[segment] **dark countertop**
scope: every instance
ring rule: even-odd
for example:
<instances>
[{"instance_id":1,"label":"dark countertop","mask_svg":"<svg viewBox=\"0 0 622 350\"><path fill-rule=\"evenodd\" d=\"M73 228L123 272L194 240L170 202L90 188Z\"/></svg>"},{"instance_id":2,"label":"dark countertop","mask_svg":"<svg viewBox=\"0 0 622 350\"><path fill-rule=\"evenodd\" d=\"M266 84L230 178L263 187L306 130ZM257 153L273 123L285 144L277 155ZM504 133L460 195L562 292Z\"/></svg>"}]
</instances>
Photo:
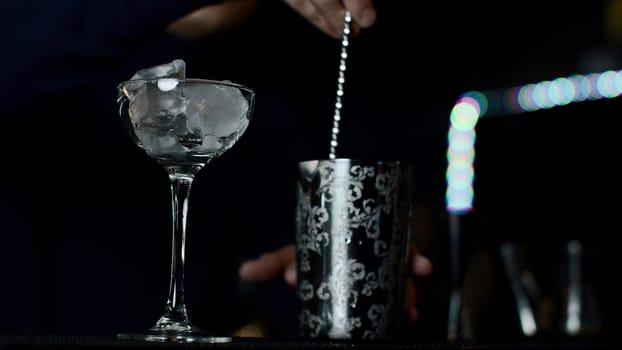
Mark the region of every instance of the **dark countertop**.
<instances>
[{"instance_id":1,"label":"dark countertop","mask_svg":"<svg viewBox=\"0 0 622 350\"><path fill-rule=\"evenodd\" d=\"M136 349L151 348L155 349L172 348L179 348L200 349L204 348L227 349L379 349L518 349L611 349L619 347L611 343L598 340L571 339L558 341L533 340L514 342L475 342L469 343L459 342L451 343L435 342L413 343L391 342L369 342L280 340L265 338L234 338L233 342L224 344L203 344L143 342L121 340L113 337L92 336L22 335L0 335L0 350L19 349Z\"/></svg>"}]
</instances>

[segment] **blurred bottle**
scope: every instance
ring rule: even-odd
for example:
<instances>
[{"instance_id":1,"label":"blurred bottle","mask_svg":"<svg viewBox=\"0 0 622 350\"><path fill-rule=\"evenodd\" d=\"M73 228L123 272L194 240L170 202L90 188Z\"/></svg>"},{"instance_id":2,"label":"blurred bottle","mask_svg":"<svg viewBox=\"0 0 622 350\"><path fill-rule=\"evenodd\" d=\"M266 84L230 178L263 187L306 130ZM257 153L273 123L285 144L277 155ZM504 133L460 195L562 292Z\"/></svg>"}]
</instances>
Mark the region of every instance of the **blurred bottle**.
<instances>
[{"instance_id":1,"label":"blurred bottle","mask_svg":"<svg viewBox=\"0 0 622 350\"><path fill-rule=\"evenodd\" d=\"M564 247L566 259L565 264L565 282L562 288L561 299L561 313L559 323L559 328L561 333L568 336L596 336L601 332L602 327L600 307L590 284L584 273L584 251L583 244L577 240L572 240Z\"/></svg>"}]
</instances>

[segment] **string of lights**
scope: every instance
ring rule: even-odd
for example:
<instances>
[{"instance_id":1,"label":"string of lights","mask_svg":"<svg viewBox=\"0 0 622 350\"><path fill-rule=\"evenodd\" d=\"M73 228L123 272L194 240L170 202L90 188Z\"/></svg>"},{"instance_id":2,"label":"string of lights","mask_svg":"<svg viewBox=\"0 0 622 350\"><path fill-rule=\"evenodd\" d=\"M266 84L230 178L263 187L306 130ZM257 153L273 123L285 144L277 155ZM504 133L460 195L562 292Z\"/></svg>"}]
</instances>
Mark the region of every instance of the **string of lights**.
<instances>
[{"instance_id":1,"label":"string of lights","mask_svg":"<svg viewBox=\"0 0 622 350\"><path fill-rule=\"evenodd\" d=\"M450 113L450 125L448 133L447 167L446 174L446 208L451 214L460 215L473 211L473 201L474 193L473 184L475 172L474 167L475 154L476 126L480 118L494 117L525 113L584 101L618 97L622 94L622 70L597 73L579 74L499 90L469 91L459 96Z\"/></svg>"}]
</instances>

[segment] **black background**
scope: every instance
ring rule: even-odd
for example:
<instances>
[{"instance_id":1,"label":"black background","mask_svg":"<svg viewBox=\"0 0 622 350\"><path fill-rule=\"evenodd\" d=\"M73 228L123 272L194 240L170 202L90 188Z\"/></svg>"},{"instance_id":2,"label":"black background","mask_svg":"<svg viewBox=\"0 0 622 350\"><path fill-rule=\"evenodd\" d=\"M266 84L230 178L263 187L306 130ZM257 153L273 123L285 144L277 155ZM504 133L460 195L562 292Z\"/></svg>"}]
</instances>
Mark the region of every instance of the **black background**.
<instances>
[{"instance_id":1,"label":"black background","mask_svg":"<svg viewBox=\"0 0 622 350\"><path fill-rule=\"evenodd\" d=\"M0 331L75 334L106 334L149 327L161 313L167 289L169 242L168 181L164 172L130 141L117 118L115 84L142 68L183 57L188 65L188 76L232 80L257 89L257 106L251 125L238 144L199 174L194 185L188 243L187 300L192 318L201 326L218 331L230 331L253 319L267 320L277 336L295 335L294 292L280 281L252 287L235 279L240 261L293 241L292 220L295 161L327 157L336 84L339 42L318 32L281 2L262 1L253 19L232 33L196 42L182 42L165 33L138 50L124 62L108 62L113 68L79 86L70 86L11 109L3 130L2 145L6 151L2 174L2 267L6 269L1 300L7 301ZM477 89L502 88L603 68L586 63L587 54L604 47L615 54L618 48L605 40L602 22L604 2L528 1L519 3L378 1L378 24L353 40L350 48L338 156L415 160L419 195L431 214L431 233L421 236L420 249L434 261L436 274L420 282L419 304L422 318L413 331L420 338L444 339L447 293L447 236L444 197L446 134L450 109L461 92ZM492 271L498 271L497 244L509 238L526 247L530 263L551 296L559 299L564 289L554 282L563 269L560 251L570 238L582 239L587 247L588 277L599 297L607 337L616 331L619 304L609 283L617 277L619 183L616 165L619 151L619 101L612 99L481 121L478 126L474 211L464 218L465 269L471 256L492 255ZM503 275L475 270L474 274L495 285L491 292L474 283L468 287L493 294L482 308L479 337L518 337L511 301Z\"/></svg>"}]
</instances>

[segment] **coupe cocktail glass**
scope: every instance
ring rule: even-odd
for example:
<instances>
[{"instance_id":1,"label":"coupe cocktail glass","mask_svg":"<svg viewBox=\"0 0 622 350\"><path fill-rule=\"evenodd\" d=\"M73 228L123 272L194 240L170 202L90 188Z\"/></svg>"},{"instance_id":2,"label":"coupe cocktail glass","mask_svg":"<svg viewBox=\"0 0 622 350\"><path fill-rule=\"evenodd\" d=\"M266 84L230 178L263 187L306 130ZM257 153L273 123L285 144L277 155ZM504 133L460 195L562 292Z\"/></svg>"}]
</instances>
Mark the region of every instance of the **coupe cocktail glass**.
<instances>
[{"instance_id":1,"label":"coupe cocktail glass","mask_svg":"<svg viewBox=\"0 0 622 350\"><path fill-rule=\"evenodd\" d=\"M160 78L128 81L118 84L118 101L121 118L134 142L150 156L163 166L168 173L171 185L173 234L172 239L172 254L169 292L163 315L150 329L139 333L120 333L118 338L168 342L201 342L218 343L231 341L231 337L215 335L199 329L190 322L184 301L184 275L186 224L191 186L195 175L208 163L232 147L247 128L254 106L254 91L247 87L229 82L195 79Z\"/></svg>"}]
</instances>

